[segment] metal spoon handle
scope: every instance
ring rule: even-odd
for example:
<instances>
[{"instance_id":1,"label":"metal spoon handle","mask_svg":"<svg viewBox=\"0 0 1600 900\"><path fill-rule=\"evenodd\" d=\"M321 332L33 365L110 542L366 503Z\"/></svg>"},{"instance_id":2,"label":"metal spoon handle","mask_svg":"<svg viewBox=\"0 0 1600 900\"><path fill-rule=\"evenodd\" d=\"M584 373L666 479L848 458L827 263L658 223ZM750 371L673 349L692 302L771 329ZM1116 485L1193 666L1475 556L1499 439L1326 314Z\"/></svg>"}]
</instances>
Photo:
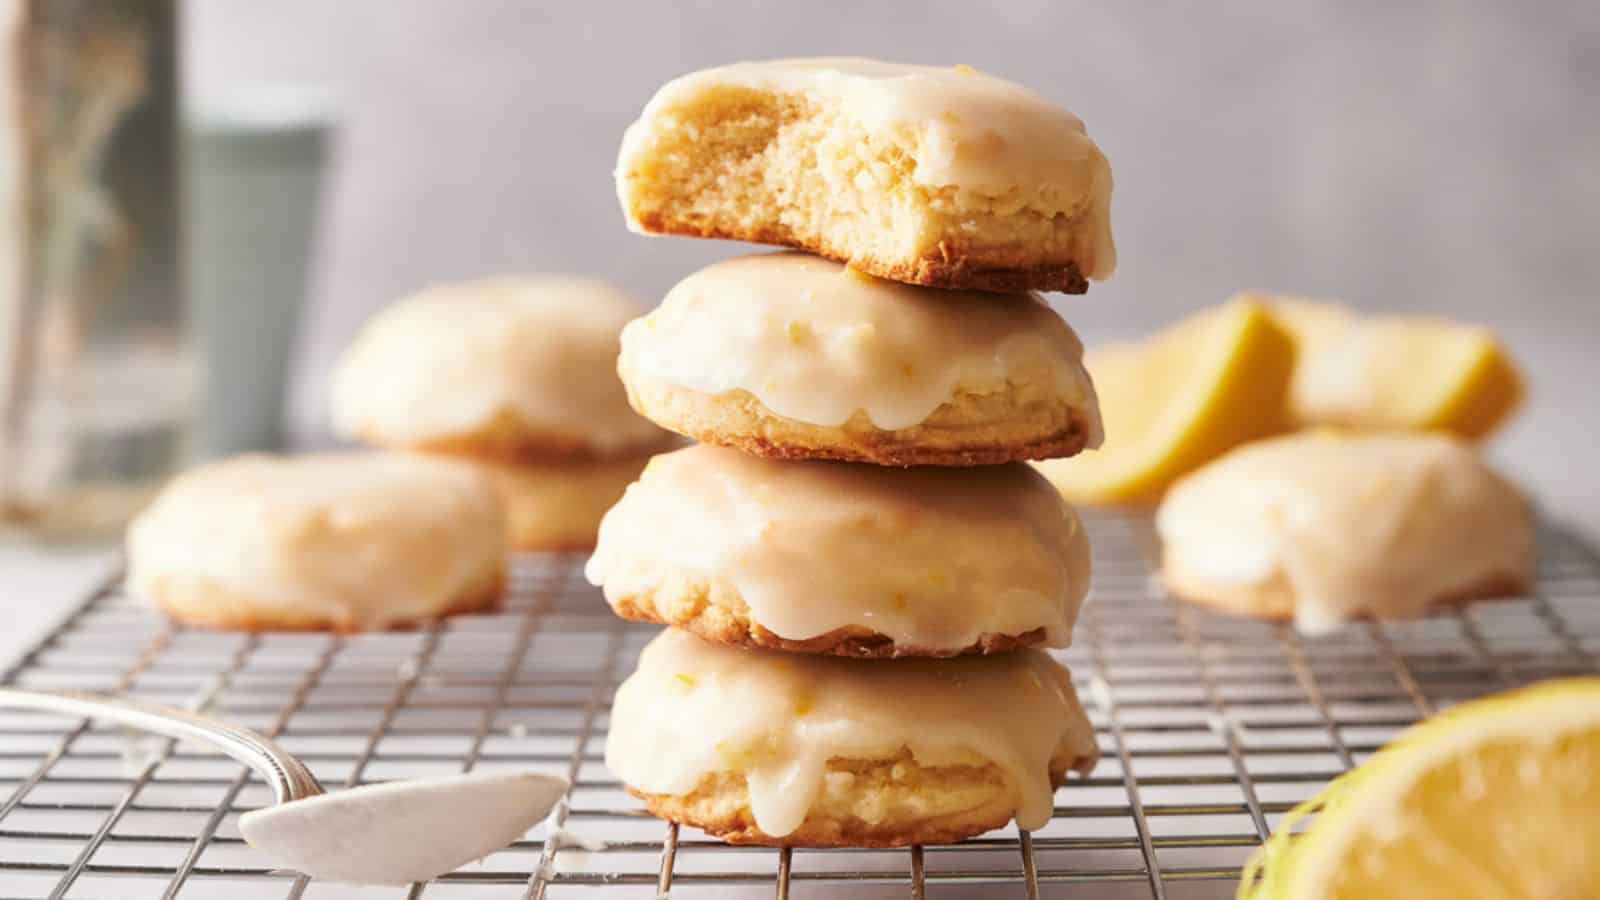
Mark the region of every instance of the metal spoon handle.
<instances>
[{"instance_id":1,"label":"metal spoon handle","mask_svg":"<svg viewBox=\"0 0 1600 900\"><path fill-rule=\"evenodd\" d=\"M177 739L194 740L208 744L255 771L271 786L277 802L282 803L324 793L324 789L302 763L269 738L254 731L175 708L123 698L72 690L39 691L0 687L0 707L35 709L116 722L123 725Z\"/></svg>"}]
</instances>

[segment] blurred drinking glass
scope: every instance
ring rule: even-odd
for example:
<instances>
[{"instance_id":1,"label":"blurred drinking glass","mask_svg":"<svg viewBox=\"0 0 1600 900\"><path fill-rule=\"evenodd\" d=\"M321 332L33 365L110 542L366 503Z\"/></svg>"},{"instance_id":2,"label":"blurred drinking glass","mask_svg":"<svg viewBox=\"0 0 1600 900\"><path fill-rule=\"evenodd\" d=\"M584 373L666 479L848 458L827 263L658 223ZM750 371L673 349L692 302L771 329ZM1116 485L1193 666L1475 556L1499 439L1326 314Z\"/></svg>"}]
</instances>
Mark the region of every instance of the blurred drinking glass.
<instances>
[{"instance_id":1,"label":"blurred drinking glass","mask_svg":"<svg viewBox=\"0 0 1600 900\"><path fill-rule=\"evenodd\" d=\"M49 537L78 537L115 532L187 457L201 390L201 367L188 332L180 253L180 169L176 0L0 0L0 526Z\"/></svg>"}]
</instances>

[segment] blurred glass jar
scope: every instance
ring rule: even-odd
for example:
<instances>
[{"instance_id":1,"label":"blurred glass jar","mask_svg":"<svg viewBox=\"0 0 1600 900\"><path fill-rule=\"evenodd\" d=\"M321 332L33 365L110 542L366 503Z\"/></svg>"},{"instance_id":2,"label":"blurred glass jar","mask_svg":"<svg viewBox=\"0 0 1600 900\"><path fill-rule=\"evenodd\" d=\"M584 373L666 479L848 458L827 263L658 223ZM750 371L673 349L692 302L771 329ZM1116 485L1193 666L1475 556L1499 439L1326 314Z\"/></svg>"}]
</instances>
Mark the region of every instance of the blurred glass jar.
<instances>
[{"instance_id":1,"label":"blurred glass jar","mask_svg":"<svg viewBox=\"0 0 1600 900\"><path fill-rule=\"evenodd\" d=\"M0 0L0 526L48 537L81 537L114 533L188 457L201 391L201 368L187 328L187 311L181 282L179 118L176 0Z\"/></svg>"}]
</instances>

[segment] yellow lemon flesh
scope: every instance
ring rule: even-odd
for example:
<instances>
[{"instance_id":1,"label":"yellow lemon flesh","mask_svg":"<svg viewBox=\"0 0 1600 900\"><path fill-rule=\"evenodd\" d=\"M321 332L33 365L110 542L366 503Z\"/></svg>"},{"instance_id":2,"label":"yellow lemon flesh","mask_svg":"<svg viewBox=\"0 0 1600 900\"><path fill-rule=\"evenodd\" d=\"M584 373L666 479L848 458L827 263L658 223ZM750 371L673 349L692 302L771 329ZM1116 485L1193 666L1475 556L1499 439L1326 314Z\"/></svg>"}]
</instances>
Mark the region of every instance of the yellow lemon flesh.
<instances>
[{"instance_id":1,"label":"yellow lemon flesh","mask_svg":"<svg viewBox=\"0 0 1600 900\"><path fill-rule=\"evenodd\" d=\"M1523 397L1522 379L1501 342L1486 328L1433 317L1409 316L1355 317L1337 306L1293 299L1272 302L1272 312L1298 344L1298 365L1290 396L1293 415L1298 424L1441 431L1472 439L1488 436L1512 414Z\"/></svg>"},{"instance_id":2,"label":"yellow lemon flesh","mask_svg":"<svg viewBox=\"0 0 1600 900\"><path fill-rule=\"evenodd\" d=\"M1068 500L1084 503L1126 503L1155 501L1171 482L1239 444L1286 430L1287 390L1295 361L1293 339L1275 322L1265 304L1236 300L1199 312L1138 343L1112 346L1086 353L1085 363L1094 381L1105 425L1106 439L1098 451L1037 464Z\"/></svg>"},{"instance_id":3,"label":"yellow lemon flesh","mask_svg":"<svg viewBox=\"0 0 1600 900\"><path fill-rule=\"evenodd\" d=\"M1291 812L1248 867L1238 895L1243 900L1572 900L1600 897L1600 677L1558 680L1462 704L1411 729L1361 767L1335 781L1322 794ZM1316 818L1304 835L1290 837L1296 820L1315 812Z\"/></svg>"}]
</instances>

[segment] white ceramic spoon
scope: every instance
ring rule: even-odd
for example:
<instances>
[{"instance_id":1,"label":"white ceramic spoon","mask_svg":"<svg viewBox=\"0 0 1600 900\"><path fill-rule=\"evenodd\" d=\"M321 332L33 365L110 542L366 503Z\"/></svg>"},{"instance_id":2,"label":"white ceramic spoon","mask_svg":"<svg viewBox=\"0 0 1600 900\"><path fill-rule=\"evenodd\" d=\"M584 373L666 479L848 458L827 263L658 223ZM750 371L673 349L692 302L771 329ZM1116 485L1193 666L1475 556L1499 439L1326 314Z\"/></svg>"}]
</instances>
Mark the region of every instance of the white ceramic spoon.
<instances>
[{"instance_id":1,"label":"white ceramic spoon","mask_svg":"<svg viewBox=\"0 0 1600 900\"><path fill-rule=\"evenodd\" d=\"M245 840L283 866L316 878L363 884L388 885L425 881L507 846L548 815L570 786L564 778L534 773L472 773L373 784L327 793L302 763L264 735L217 720L160 705L78 691L32 691L0 687L0 707L29 708L110 721L173 738L205 742L252 769L273 788L276 804L241 815L238 825Z\"/></svg>"}]
</instances>

